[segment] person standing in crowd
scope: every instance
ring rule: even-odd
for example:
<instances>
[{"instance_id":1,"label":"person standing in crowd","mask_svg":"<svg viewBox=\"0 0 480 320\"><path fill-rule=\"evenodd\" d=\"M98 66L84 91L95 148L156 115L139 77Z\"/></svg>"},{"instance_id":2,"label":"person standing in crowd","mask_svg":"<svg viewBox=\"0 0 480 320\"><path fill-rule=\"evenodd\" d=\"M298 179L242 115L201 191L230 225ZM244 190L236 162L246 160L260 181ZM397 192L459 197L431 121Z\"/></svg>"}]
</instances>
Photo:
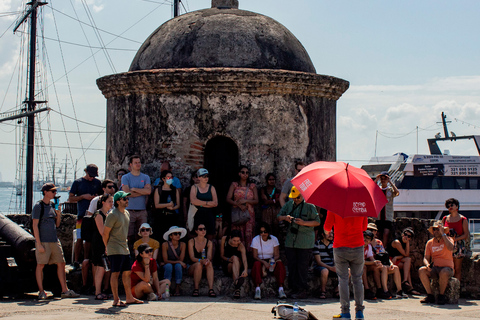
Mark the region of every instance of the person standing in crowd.
<instances>
[{"instance_id":1,"label":"person standing in crowd","mask_svg":"<svg viewBox=\"0 0 480 320\"><path fill-rule=\"evenodd\" d=\"M375 182L376 183L380 182L380 186L388 201L388 203L382 209L378 217L376 224L378 228L379 236L382 240L384 244L389 244L390 230L392 230L394 216L393 199L399 195L399 191L393 182L391 181L387 171L383 171L376 177Z\"/></svg>"},{"instance_id":2,"label":"person standing in crowd","mask_svg":"<svg viewBox=\"0 0 480 320\"><path fill-rule=\"evenodd\" d=\"M127 193L130 193L130 200L127 209L130 215L130 219L128 233L128 241L129 247L133 252L133 244L135 240L136 229L137 231L143 223L147 223L146 198L151 192L150 177L147 175L140 172L141 168L141 159L139 155L132 155L129 160L130 173L126 174L122 176L122 190Z\"/></svg>"},{"instance_id":3,"label":"person standing in crowd","mask_svg":"<svg viewBox=\"0 0 480 320\"><path fill-rule=\"evenodd\" d=\"M284 184L281 191L280 198L279 196L280 207L283 207L288 200L288 197L291 192L293 185L291 182L291 179L287 179L284 183ZM305 163L301 161L297 161L294 165L295 171L295 177L306 165Z\"/></svg>"},{"instance_id":4,"label":"person standing in crowd","mask_svg":"<svg viewBox=\"0 0 480 320\"><path fill-rule=\"evenodd\" d=\"M188 241L188 247L189 257L193 264L190 266L188 271L190 276L193 276L194 282L194 290L192 294L193 297L199 297L199 286L204 269L205 271L209 289L208 294L209 297L217 297L213 289L214 277L214 271L212 263L213 255L213 242L208 240L206 237L206 226L202 224L194 227L196 236Z\"/></svg>"},{"instance_id":5,"label":"person standing in crowd","mask_svg":"<svg viewBox=\"0 0 480 320\"><path fill-rule=\"evenodd\" d=\"M334 318L347 319L351 319L350 311L349 272L349 267L353 284L356 315L356 319L364 319L363 311L364 289L362 279L364 264L364 241L363 232L367 229L368 217L351 217L343 218L332 212L328 211L326 220L324 224L324 232L329 233L334 227L335 233L333 248L335 265L339 282L339 288L341 308L341 313L334 316Z\"/></svg>"},{"instance_id":6,"label":"person standing in crowd","mask_svg":"<svg viewBox=\"0 0 480 320\"><path fill-rule=\"evenodd\" d=\"M243 211L248 210L251 219L242 225L232 225L230 229L242 231L242 240L247 244L247 251L250 251L250 245L252 241L255 225L255 214L254 207L252 207L258 203L258 193L255 184L250 181L249 176L250 173L248 167L242 164L239 168L239 180L231 183L229 190L227 194L226 201L234 208L238 208Z\"/></svg>"},{"instance_id":7,"label":"person standing in crowd","mask_svg":"<svg viewBox=\"0 0 480 320\"><path fill-rule=\"evenodd\" d=\"M262 221L269 224L273 234L279 235L279 230L277 216L280 209L280 204L279 200L280 196L280 190L276 188L276 176L272 173L268 173L265 178L266 180L266 185L260 189L260 197L262 205Z\"/></svg>"},{"instance_id":8,"label":"person standing in crowd","mask_svg":"<svg viewBox=\"0 0 480 320\"><path fill-rule=\"evenodd\" d=\"M161 182L159 187L155 188L154 197L154 203L155 209L153 212L154 227L161 234L165 233L171 226L181 225L183 222L178 211L180 207L180 190L173 186L173 176L171 171L165 170L160 174Z\"/></svg>"},{"instance_id":9,"label":"person standing in crowd","mask_svg":"<svg viewBox=\"0 0 480 320\"><path fill-rule=\"evenodd\" d=\"M152 256L158 263L158 257L160 246L160 242L150 237L153 233L152 227L147 223L145 223L141 225L139 229L138 234L141 238L134 243L135 256L138 256L139 252L138 251L138 247L142 244L148 244L148 245L153 251Z\"/></svg>"},{"instance_id":10,"label":"person standing in crowd","mask_svg":"<svg viewBox=\"0 0 480 320\"><path fill-rule=\"evenodd\" d=\"M449 229L448 227L444 227L442 221L436 221L428 230L434 236L426 244L424 258L424 266L419 269L419 277L428 295L424 299L420 301L422 303L431 304L435 303L435 297L433 294L429 280L434 278L439 280L439 292L437 304L443 305L448 301L445 295L445 291L450 278L454 275L454 263L452 253L454 249L454 240L448 236Z\"/></svg>"},{"instance_id":11,"label":"person standing in crowd","mask_svg":"<svg viewBox=\"0 0 480 320\"><path fill-rule=\"evenodd\" d=\"M464 257L466 253L466 240L469 239L470 235L468 227L468 221L466 217L462 215L458 212L460 205L458 200L454 198L446 199L445 206L450 213L442 219L443 223L445 227L449 227L449 236L453 239L454 243L453 257L454 259L454 277L460 281L461 281L461 277L462 263Z\"/></svg>"},{"instance_id":12,"label":"person standing in crowd","mask_svg":"<svg viewBox=\"0 0 480 320\"><path fill-rule=\"evenodd\" d=\"M313 270L315 275L320 278L321 284L321 291L319 297L321 299L326 299L326 286L330 272L336 274L336 270L334 261L333 250L333 246L334 232L332 231L328 233L320 232L319 234L319 238L315 243L313 251L315 265ZM338 296L338 285L335 289L335 296L339 297Z\"/></svg>"},{"instance_id":13,"label":"person standing in crowd","mask_svg":"<svg viewBox=\"0 0 480 320\"><path fill-rule=\"evenodd\" d=\"M90 291L87 285L90 263L90 259L89 258L92 252L93 237L95 233L95 221L93 217L94 213L98 210L97 206L98 202L102 195L107 194L113 195L116 191L116 185L112 180L106 179L102 181L101 185L103 192L99 195L95 197L91 200L85 216L82 221L81 232L84 243L84 255L85 257L82 263L82 281L83 285L81 291L82 294L86 294ZM93 265L93 269L96 267ZM95 269L93 273L95 275Z\"/></svg>"},{"instance_id":14,"label":"person standing in crowd","mask_svg":"<svg viewBox=\"0 0 480 320\"><path fill-rule=\"evenodd\" d=\"M215 215L214 210L218 205L218 200L216 191L214 186L208 184L209 176L208 169L202 168L197 171L197 175L199 178L199 183L193 186L192 186L190 194L190 202L198 208L194 218L194 225L198 225L202 224L206 226L207 230L207 237L211 242L215 235Z\"/></svg>"},{"instance_id":15,"label":"person standing in crowd","mask_svg":"<svg viewBox=\"0 0 480 320\"><path fill-rule=\"evenodd\" d=\"M182 188L182 185L180 179L177 177L172 175L172 180L173 180L171 185L173 186L181 192ZM166 170L171 172L172 174L172 168L169 162L170 161L164 161L161 166L160 168L160 172L162 172Z\"/></svg>"},{"instance_id":16,"label":"person standing in crowd","mask_svg":"<svg viewBox=\"0 0 480 320\"><path fill-rule=\"evenodd\" d=\"M165 241L162 245L162 255L164 263L164 278L171 281L173 272L175 275L175 282L176 286L174 296L180 296L180 286L183 276L183 269L187 269L187 265L184 261L186 252L186 244L179 241L187 235L186 229L175 226L171 226L168 231L164 233L163 238Z\"/></svg>"},{"instance_id":17,"label":"person standing in crowd","mask_svg":"<svg viewBox=\"0 0 480 320\"><path fill-rule=\"evenodd\" d=\"M55 205L51 202L54 198L58 188L52 183L47 183L42 186L43 199L36 203L32 210L32 227L35 240L35 255L37 263L35 275L39 291L38 300L46 300L47 296L43 286L43 269L46 264L57 264L57 275L62 289L61 298L76 298L80 296L72 290L69 290L67 286L65 268L65 261L61 244L57 237L57 232L56 228L60 226L61 222L61 214L60 210L55 209Z\"/></svg>"},{"instance_id":18,"label":"person standing in crowd","mask_svg":"<svg viewBox=\"0 0 480 320\"><path fill-rule=\"evenodd\" d=\"M114 299L112 307L126 307L125 303L121 301L118 291L118 278L122 273L122 281L125 291L127 304L141 304L143 302L135 298L132 294L130 277L131 273L130 262L130 255L127 239L128 235L130 215L127 209L130 193L119 191L114 195L114 209L106 217L103 235L103 240L106 247L106 252L110 263L111 275L110 284Z\"/></svg>"},{"instance_id":19,"label":"person standing in crowd","mask_svg":"<svg viewBox=\"0 0 480 320\"><path fill-rule=\"evenodd\" d=\"M98 175L98 167L94 164L89 164L84 170L86 175L74 181L70 189L68 202L77 203L76 241L74 247L74 269L76 270L80 268L80 260L83 244L81 230L83 218L86 214L91 200L95 197L103 193L100 180L96 178ZM89 246L91 239L88 239L87 248L84 248L84 258L88 264L90 250Z\"/></svg>"},{"instance_id":20,"label":"person standing in crowd","mask_svg":"<svg viewBox=\"0 0 480 320\"><path fill-rule=\"evenodd\" d=\"M122 190L121 188L122 184L121 180L123 176L124 175L128 173L127 169L121 168L116 171L116 180L117 190Z\"/></svg>"},{"instance_id":21,"label":"person standing in crowd","mask_svg":"<svg viewBox=\"0 0 480 320\"><path fill-rule=\"evenodd\" d=\"M157 269L157 261L152 256L154 250L145 243L138 246L138 251L135 262L132 266L131 275L131 281L132 295L136 298L141 299L146 296L147 301L156 301L161 299L166 290L166 286L170 285L170 281L166 279L159 281Z\"/></svg>"},{"instance_id":22,"label":"person standing in crowd","mask_svg":"<svg viewBox=\"0 0 480 320\"><path fill-rule=\"evenodd\" d=\"M320 220L317 212L315 206L306 202L296 187L292 187L289 196L292 200L286 203L281 209L278 215L279 221L285 221L290 223L285 242L285 251L288 263L289 274L288 275L288 284L293 293L292 298L297 299L306 299L308 296L308 282L307 284L308 270L312 251L315 241L315 236L314 227L320 226Z\"/></svg>"},{"instance_id":23,"label":"person standing in crowd","mask_svg":"<svg viewBox=\"0 0 480 320\"><path fill-rule=\"evenodd\" d=\"M414 232L412 228L405 228L402 232L401 237L391 242L390 246L388 248L388 253L392 260L392 263L402 269L404 274L402 286L406 293L418 295L420 293L414 290L412 285L411 274L412 258L410 257L411 249L411 243L414 236Z\"/></svg>"},{"instance_id":24,"label":"person standing in crowd","mask_svg":"<svg viewBox=\"0 0 480 320\"><path fill-rule=\"evenodd\" d=\"M270 225L262 221L259 228L259 234L252 241L251 247L253 251L253 258L255 261L251 273L252 278L256 287L254 299L259 300L261 299L261 291L260 286L262 282L262 278L267 274L267 271L273 273L277 281L279 287L278 292L278 297L285 300L286 296L283 286L286 275L286 271L282 261L280 260L279 243L278 239L274 236L270 234Z\"/></svg>"},{"instance_id":25,"label":"person standing in crowd","mask_svg":"<svg viewBox=\"0 0 480 320\"><path fill-rule=\"evenodd\" d=\"M196 170L191 172L190 185L183 190L182 195L183 214L185 223L188 221L188 214L190 206L190 193L193 186L198 184L199 183L199 179L197 175L197 171ZM192 227L193 225L193 218L192 220Z\"/></svg>"},{"instance_id":26,"label":"person standing in crowd","mask_svg":"<svg viewBox=\"0 0 480 320\"><path fill-rule=\"evenodd\" d=\"M240 289L243 284L245 279L248 275L248 264L245 245L241 242L241 232L238 230L232 230L228 235L223 237L221 241L220 254L222 261L222 269L225 275L229 276L231 275L233 279L234 291L233 299L240 299ZM242 267L244 271L241 271Z\"/></svg>"},{"instance_id":27,"label":"person standing in crowd","mask_svg":"<svg viewBox=\"0 0 480 320\"><path fill-rule=\"evenodd\" d=\"M106 273L103 259L105 254L105 247L102 236L104 229L104 224L107 216L113 207L113 194L105 193L97 203L98 210L93 214L92 218L95 223L92 239L92 263L94 266L94 271L95 299L98 300L105 300L109 298L105 293L108 287L108 281L110 278L110 272ZM102 284L105 278L104 289L102 293Z\"/></svg>"}]
</instances>

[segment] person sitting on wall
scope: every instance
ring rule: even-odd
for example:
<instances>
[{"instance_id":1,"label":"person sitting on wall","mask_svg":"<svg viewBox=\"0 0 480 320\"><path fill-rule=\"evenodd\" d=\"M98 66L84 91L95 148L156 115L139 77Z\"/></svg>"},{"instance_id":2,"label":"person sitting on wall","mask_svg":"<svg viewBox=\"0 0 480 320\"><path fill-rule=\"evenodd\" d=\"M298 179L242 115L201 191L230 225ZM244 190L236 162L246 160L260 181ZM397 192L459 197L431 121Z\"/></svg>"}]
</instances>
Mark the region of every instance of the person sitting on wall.
<instances>
[{"instance_id":1,"label":"person sitting on wall","mask_svg":"<svg viewBox=\"0 0 480 320\"><path fill-rule=\"evenodd\" d=\"M142 244L148 244L153 250L152 258L153 257L158 263L158 255L160 247L160 243L156 240L150 237L153 233L152 227L147 223L143 223L140 227L138 234L141 238L134 243L135 256L138 256L139 252L138 251L138 247Z\"/></svg>"},{"instance_id":2,"label":"person sitting on wall","mask_svg":"<svg viewBox=\"0 0 480 320\"><path fill-rule=\"evenodd\" d=\"M222 268L225 275L232 276L234 283L234 299L240 299L240 289L245 279L248 275L248 265L245 245L241 241L242 233L238 230L231 230L229 234L221 239L220 254L222 261ZM243 266L243 272L241 269Z\"/></svg>"},{"instance_id":3,"label":"person sitting on wall","mask_svg":"<svg viewBox=\"0 0 480 320\"><path fill-rule=\"evenodd\" d=\"M365 290L365 299L374 300L378 298L387 299L392 299L391 295L388 291L384 292L381 287L380 275L380 271L382 266L381 261L375 259L372 248L371 243L374 237L373 233L367 230L363 232L364 240L364 265L362 279ZM377 287L377 294L376 297L374 293L371 289L367 278L368 272L373 272L374 278L375 283Z\"/></svg>"},{"instance_id":4,"label":"person sitting on wall","mask_svg":"<svg viewBox=\"0 0 480 320\"><path fill-rule=\"evenodd\" d=\"M186 246L185 242L180 242L180 239L184 238L187 233L186 229L175 226L172 226L168 231L164 233L163 237L165 241L162 245L162 255L164 263L164 278L171 281L173 272L175 273L175 280L176 286L174 296L180 296L180 286L183 276L183 270L188 267L184 260L186 252Z\"/></svg>"},{"instance_id":5,"label":"person sitting on wall","mask_svg":"<svg viewBox=\"0 0 480 320\"><path fill-rule=\"evenodd\" d=\"M442 221L436 221L428 230L434 236L426 243L424 259L424 266L419 269L419 277L428 295L422 300L419 302L431 304L435 303L435 298L432 291L430 283L430 279L439 279L439 294L437 304L444 305L447 301L445 295L445 291L448 284L449 280L454 274L453 270L454 266L452 253L454 249L454 242L452 238L448 237L449 227L444 227Z\"/></svg>"},{"instance_id":6,"label":"person sitting on wall","mask_svg":"<svg viewBox=\"0 0 480 320\"><path fill-rule=\"evenodd\" d=\"M314 269L313 270L315 275L321 278L321 291L319 297L321 299L326 299L326 286L329 274L334 273L336 276L336 270L334 262L333 247L334 232L333 230L327 233L321 232L319 234L320 239L316 240L314 247L313 252L315 263ZM338 299L338 285L335 289L335 295Z\"/></svg>"},{"instance_id":7,"label":"person sitting on wall","mask_svg":"<svg viewBox=\"0 0 480 320\"><path fill-rule=\"evenodd\" d=\"M156 301L161 299L166 290L166 286L170 285L170 281L166 279L159 281L157 270L157 264L153 256L153 249L146 243L141 243L136 250L138 253L136 256L136 260L132 266L131 279L131 283L132 295L136 298L141 299L146 296L147 301Z\"/></svg>"},{"instance_id":8,"label":"person sitting on wall","mask_svg":"<svg viewBox=\"0 0 480 320\"><path fill-rule=\"evenodd\" d=\"M400 238L393 241L388 249L389 255L393 263L401 269L403 269L403 276L404 274L402 285L406 293L418 295L421 294L413 289L411 278L411 272L412 258L410 257L411 249L411 242L415 234L412 228L405 228L402 232L402 234Z\"/></svg>"}]
</instances>

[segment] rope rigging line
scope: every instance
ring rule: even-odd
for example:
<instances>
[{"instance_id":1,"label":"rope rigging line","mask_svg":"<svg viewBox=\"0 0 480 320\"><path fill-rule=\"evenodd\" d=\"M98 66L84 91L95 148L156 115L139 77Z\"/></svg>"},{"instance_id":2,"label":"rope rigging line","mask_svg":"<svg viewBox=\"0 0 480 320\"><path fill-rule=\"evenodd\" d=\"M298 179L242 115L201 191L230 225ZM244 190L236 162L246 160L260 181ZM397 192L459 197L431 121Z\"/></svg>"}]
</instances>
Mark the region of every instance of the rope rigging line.
<instances>
[{"instance_id":1,"label":"rope rigging line","mask_svg":"<svg viewBox=\"0 0 480 320\"><path fill-rule=\"evenodd\" d=\"M79 120L75 118L62 113L53 109L51 109L51 111L57 113L62 116L70 119L73 120L77 121L77 122L85 124L99 128L100 128L104 129L105 127L106 126L102 126L90 123L85 121ZM79 132L81 131L76 131Z\"/></svg>"},{"instance_id":2,"label":"rope rigging line","mask_svg":"<svg viewBox=\"0 0 480 320\"><path fill-rule=\"evenodd\" d=\"M49 146L51 145L44 145L45 147L63 149L69 149L67 148L78 150L85 150L85 148L81 147L76 147L55 145ZM0 145L7 145L20 146L23 144L19 143L14 143L4 142L0 142ZM88 150L95 151L104 151L107 149L103 148L91 148ZM40 147L43 145L39 144L35 144L35 147Z\"/></svg>"},{"instance_id":3,"label":"rope rigging line","mask_svg":"<svg viewBox=\"0 0 480 320\"><path fill-rule=\"evenodd\" d=\"M461 122L463 124L467 124L470 128L470 126L476 129L479 128L480 128L480 126L478 125L473 124L457 118L455 118L453 119L457 122Z\"/></svg>"},{"instance_id":4,"label":"rope rigging line","mask_svg":"<svg viewBox=\"0 0 480 320\"><path fill-rule=\"evenodd\" d=\"M60 53L62 58L62 62L65 74L67 85L68 90L72 106L72 108L74 115L75 121L77 128L78 131L80 131L78 121L78 117L77 117L75 105L73 99L70 83L64 57L63 50L63 49L60 43L59 45ZM56 17L53 11L52 12L53 20L58 40L60 38L59 36L59 32L58 27L56 21ZM81 147L82 151L83 149L83 142L82 137L79 133L79 139ZM87 161L86 158L84 157L85 163L86 165ZM59 103L59 107L60 109L60 105Z\"/></svg>"},{"instance_id":5,"label":"rope rigging line","mask_svg":"<svg viewBox=\"0 0 480 320\"><path fill-rule=\"evenodd\" d=\"M60 133L66 133L71 134L69 133L79 134L77 133L86 134L95 134L105 132L105 131L105 127L103 127L104 130L100 131L81 131L63 130L57 130L49 128L43 129L43 131L48 131ZM8 132L13 132L13 131L17 126L16 124L12 124L4 122L0 124L13 127L15 128L11 131ZM53 111L51 108L49 111ZM2 130L1 127L0 130Z\"/></svg>"}]
</instances>

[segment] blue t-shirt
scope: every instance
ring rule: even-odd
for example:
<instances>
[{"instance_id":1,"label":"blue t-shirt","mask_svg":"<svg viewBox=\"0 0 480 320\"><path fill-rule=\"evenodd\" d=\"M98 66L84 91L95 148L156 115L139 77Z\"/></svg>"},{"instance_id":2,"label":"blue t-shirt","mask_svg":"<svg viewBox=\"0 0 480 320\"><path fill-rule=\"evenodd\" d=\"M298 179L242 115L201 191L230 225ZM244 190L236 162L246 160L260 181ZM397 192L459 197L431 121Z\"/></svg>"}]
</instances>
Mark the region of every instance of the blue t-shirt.
<instances>
[{"instance_id":1,"label":"blue t-shirt","mask_svg":"<svg viewBox=\"0 0 480 320\"><path fill-rule=\"evenodd\" d=\"M88 181L83 177L74 181L69 192L75 196L80 196L84 194L89 194L97 196L104 193L101 187L101 181L96 178L91 181ZM90 203L90 200L83 199L77 202L77 218L83 218L85 215Z\"/></svg>"},{"instance_id":2,"label":"blue t-shirt","mask_svg":"<svg viewBox=\"0 0 480 320\"><path fill-rule=\"evenodd\" d=\"M39 222L38 226L40 239L41 242L56 242L58 241L56 229L56 214L53 205L43 203L44 207L44 213L42 218ZM42 204L38 201L34 206L32 212L32 219L40 219L41 209Z\"/></svg>"},{"instance_id":3,"label":"blue t-shirt","mask_svg":"<svg viewBox=\"0 0 480 320\"><path fill-rule=\"evenodd\" d=\"M136 176L131 173L122 176L122 186L126 185L130 188L137 188L142 189L148 184L150 184L150 178L148 175L141 173L137 176ZM129 197L129 204L127 210L146 210L146 196L139 196L137 197Z\"/></svg>"}]
</instances>

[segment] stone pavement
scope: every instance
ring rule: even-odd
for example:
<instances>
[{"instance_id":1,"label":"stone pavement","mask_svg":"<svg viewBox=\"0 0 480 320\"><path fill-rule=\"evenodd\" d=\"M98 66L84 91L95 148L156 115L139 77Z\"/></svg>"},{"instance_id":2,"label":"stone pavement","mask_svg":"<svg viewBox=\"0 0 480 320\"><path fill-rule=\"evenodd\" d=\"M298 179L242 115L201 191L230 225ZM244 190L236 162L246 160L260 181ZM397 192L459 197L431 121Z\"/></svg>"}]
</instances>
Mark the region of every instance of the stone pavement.
<instances>
[{"instance_id":1,"label":"stone pavement","mask_svg":"<svg viewBox=\"0 0 480 320\"><path fill-rule=\"evenodd\" d=\"M0 300L0 319L26 319L31 320L44 319L53 320L92 319L113 318L117 320L130 319L169 319L173 320L182 319L209 320L224 319L233 320L274 319L271 309L278 302L273 299L266 299L259 301L247 299L234 300L226 296L216 298L200 297L172 297L170 301L149 302L142 305L131 305L126 308L117 308L111 307L112 301L95 301L93 295L76 299L50 299L46 301L37 301L34 297L16 300ZM365 318L370 319L382 320L387 319L407 319L411 320L422 319L449 320L478 319L480 315L480 301L460 299L459 305L431 306L422 305L419 301L422 297L414 297L409 299L393 300L366 301ZM339 312L339 300L331 299L321 300L313 298L299 301L299 305L309 310L319 319L332 319L332 315ZM352 308L355 303L351 301Z\"/></svg>"}]
</instances>

